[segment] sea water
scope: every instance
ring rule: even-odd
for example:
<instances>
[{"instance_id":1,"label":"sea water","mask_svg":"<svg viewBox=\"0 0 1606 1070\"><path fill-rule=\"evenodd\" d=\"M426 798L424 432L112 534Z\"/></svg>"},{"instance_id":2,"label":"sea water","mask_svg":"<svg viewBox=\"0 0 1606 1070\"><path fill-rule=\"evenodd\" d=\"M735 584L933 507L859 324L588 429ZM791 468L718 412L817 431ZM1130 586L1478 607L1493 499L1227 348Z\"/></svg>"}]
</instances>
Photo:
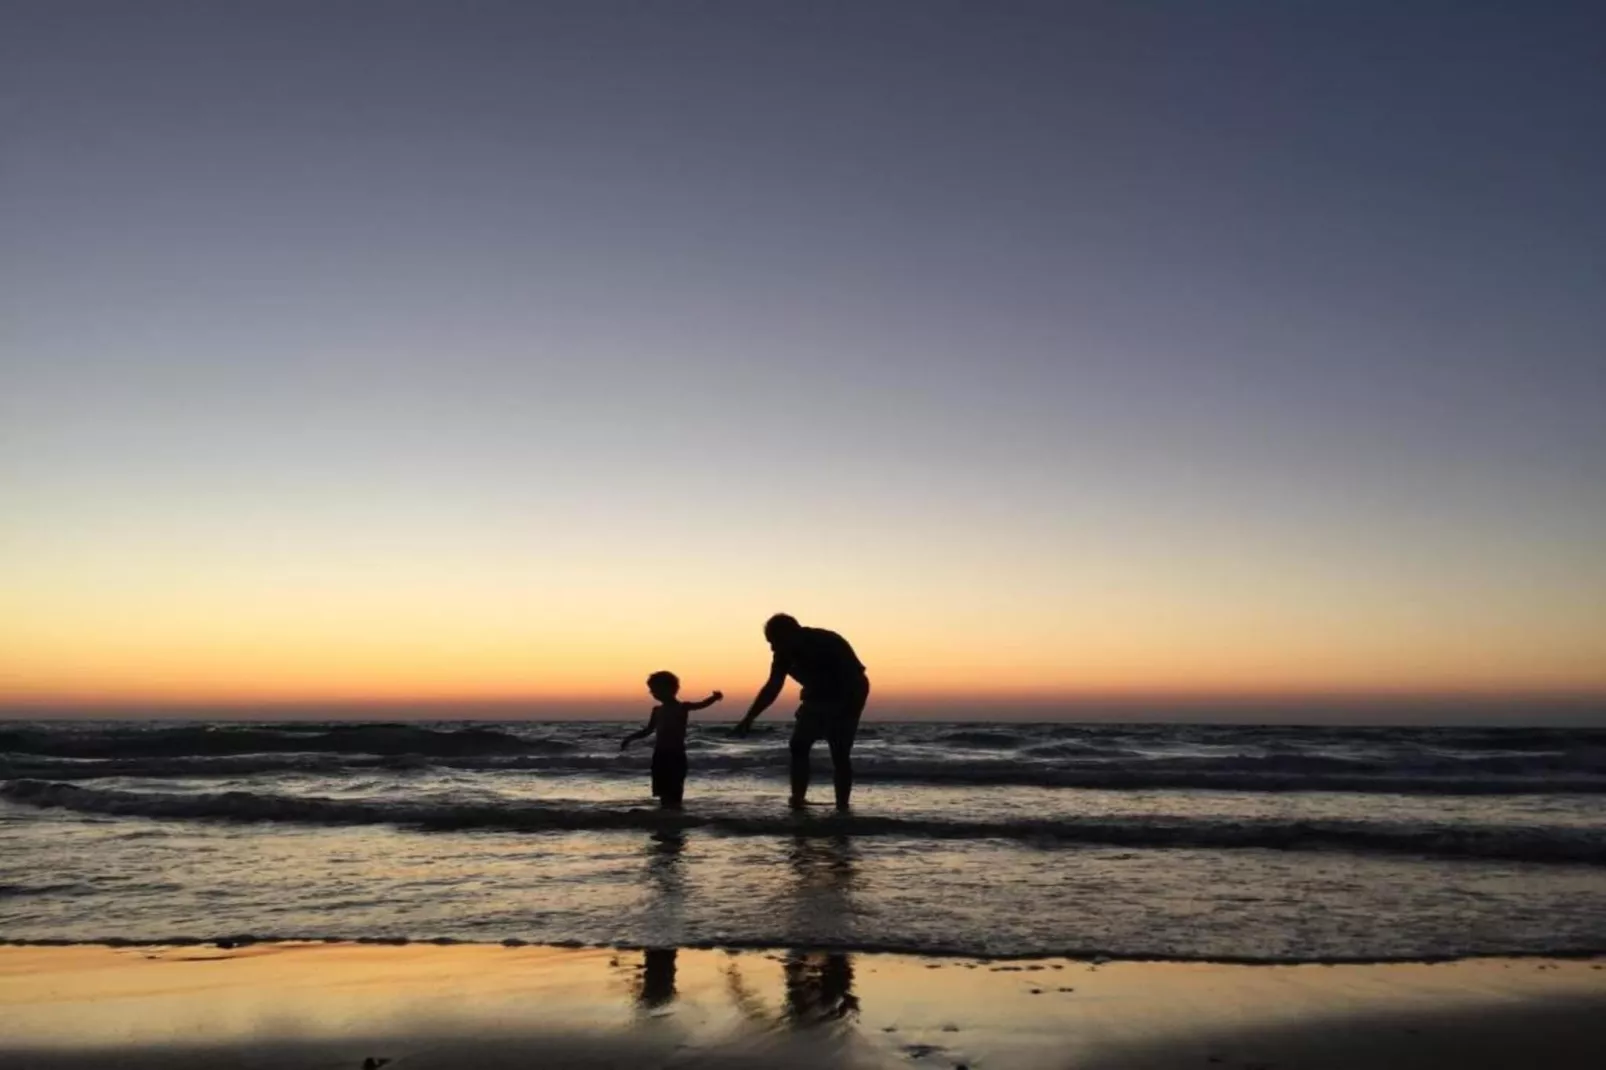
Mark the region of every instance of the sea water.
<instances>
[{"instance_id":1,"label":"sea water","mask_svg":"<svg viewBox=\"0 0 1606 1070\"><path fill-rule=\"evenodd\" d=\"M721 723L693 729L686 811L664 815L647 793L650 744L621 755L622 726L596 723L0 723L0 939L38 941L306 938L881 949L975 955L1048 955L1319 961L1606 951L1606 730L1143 725L866 723L855 754L859 782L852 816L786 810L786 722L777 716L743 741ZM830 799L829 766L818 756L815 796Z\"/></svg>"}]
</instances>

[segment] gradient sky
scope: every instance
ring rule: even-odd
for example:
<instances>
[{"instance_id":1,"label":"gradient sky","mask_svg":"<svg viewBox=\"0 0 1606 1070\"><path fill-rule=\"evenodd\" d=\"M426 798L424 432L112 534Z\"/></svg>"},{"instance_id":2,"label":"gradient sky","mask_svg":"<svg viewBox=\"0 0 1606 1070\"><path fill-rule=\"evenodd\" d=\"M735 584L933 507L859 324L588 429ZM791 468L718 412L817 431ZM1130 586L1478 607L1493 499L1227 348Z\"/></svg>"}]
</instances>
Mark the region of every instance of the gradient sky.
<instances>
[{"instance_id":1,"label":"gradient sky","mask_svg":"<svg viewBox=\"0 0 1606 1070\"><path fill-rule=\"evenodd\" d=\"M887 696L1507 691L1606 695L1606 19L1591 3L363 3L0 2L0 704L632 696L657 667L743 700L765 671L760 622L778 608L849 635Z\"/></svg>"}]
</instances>

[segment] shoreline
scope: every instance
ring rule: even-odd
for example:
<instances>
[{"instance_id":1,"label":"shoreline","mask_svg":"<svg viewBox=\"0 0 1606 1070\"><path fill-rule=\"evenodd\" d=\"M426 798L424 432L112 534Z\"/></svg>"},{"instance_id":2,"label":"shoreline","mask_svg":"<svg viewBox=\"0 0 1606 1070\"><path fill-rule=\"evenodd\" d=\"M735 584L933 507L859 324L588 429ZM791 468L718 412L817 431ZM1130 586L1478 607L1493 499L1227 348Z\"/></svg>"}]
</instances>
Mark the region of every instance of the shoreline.
<instances>
[{"instance_id":1,"label":"shoreline","mask_svg":"<svg viewBox=\"0 0 1606 1070\"><path fill-rule=\"evenodd\" d=\"M562 941L529 941L517 938L474 940L449 937L354 937L330 935L240 935L148 938L111 937L90 939L0 937L0 951L9 948L197 949L206 948L228 951L257 947L426 947L521 950L642 952L667 950L735 954L756 954L795 951L812 953L884 956L962 961L988 965L1056 961L1087 965L1140 964L1252 967L1439 965L1499 961L1601 962L1599 968L1606 972L1606 949L1501 950L1439 955L1282 957L1202 955L1198 956L1129 954L1097 949L1072 949L1014 954L977 952L965 949L860 942L849 944L813 943L779 945L771 942L703 941L660 943Z\"/></svg>"},{"instance_id":2,"label":"shoreline","mask_svg":"<svg viewBox=\"0 0 1606 1070\"><path fill-rule=\"evenodd\" d=\"M1039 1070L1137 1070L1149 1067L1418 1067L1576 1066L1606 1047L1606 957L1492 957L1435 962L1262 964L1041 958L998 960L827 949L612 948L418 942L253 943L228 948L197 944L0 945L0 1067L75 1070L102 1067L360 1068L371 1058L400 1070L547 1065L605 1068L651 1065Z\"/></svg>"}]
</instances>

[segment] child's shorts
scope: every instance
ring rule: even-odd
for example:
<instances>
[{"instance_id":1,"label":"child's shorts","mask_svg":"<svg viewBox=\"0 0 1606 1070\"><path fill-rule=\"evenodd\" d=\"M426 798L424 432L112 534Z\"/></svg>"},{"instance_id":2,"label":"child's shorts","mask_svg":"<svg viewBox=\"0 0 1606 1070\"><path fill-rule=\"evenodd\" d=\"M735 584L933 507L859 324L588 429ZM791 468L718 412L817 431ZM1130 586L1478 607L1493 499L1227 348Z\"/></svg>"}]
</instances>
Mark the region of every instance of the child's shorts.
<instances>
[{"instance_id":1,"label":"child's shorts","mask_svg":"<svg viewBox=\"0 0 1606 1070\"><path fill-rule=\"evenodd\" d=\"M678 803L682 800L688 765L685 751L654 751L651 770L652 782L652 794L667 803Z\"/></svg>"}]
</instances>

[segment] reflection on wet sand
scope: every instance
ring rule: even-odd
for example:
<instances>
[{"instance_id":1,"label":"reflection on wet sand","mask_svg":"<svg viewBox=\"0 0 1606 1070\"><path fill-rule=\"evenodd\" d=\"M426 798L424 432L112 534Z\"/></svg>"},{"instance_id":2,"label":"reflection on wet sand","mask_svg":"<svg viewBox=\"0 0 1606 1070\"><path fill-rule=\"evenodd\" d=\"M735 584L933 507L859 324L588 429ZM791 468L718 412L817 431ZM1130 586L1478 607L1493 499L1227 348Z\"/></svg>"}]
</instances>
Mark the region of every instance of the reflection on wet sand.
<instances>
[{"instance_id":1,"label":"reflection on wet sand","mask_svg":"<svg viewBox=\"0 0 1606 1070\"><path fill-rule=\"evenodd\" d=\"M1441 1066L1467 1070L1595 1066L1606 1019L1606 961L1517 959L1327 967L1073 961L992 962L814 951L659 950L631 953L584 948L296 943L235 948L0 947L0 1066L47 1070L103 1070L111 1066L195 1070L248 1066L269 1070L362 1066L368 1058L415 1070L475 1068L693 1066L707 1070L980 1065L1000 1070L1158 1066Z\"/></svg>"},{"instance_id":2,"label":"reflection on wet sand","mask_svg":"<svg viewBox=\"0 0 1606 1070\"><path fill-rule=\"evenodd\" d=\"M654 895L648 912L654 920L653 928L666 937L672 938L678 934L684 893L682 865L685 837L680 829L667 829L655 833L646 841L647 867ZM672 946L644 950L635 1004L643 1010L656 1010L671 1004L676 998L677 949Z\"/></svg>"},{"instance_id":3,"label":"reflection on wet sand","mask_svg":"<svg viewBox=\"0 0 1606 1070\"><path fill-rule=\"evenodd\" d=\"M854 972L851 955L840 951L820 952L794 950L787 953L784 963L784 1021L793 1028L805 1028L841 1021L859 1012L859 1002L853 991ZM813 918L830 917L843 927L852 926L853 898L858 882L858 848L850 837L842 836L820 839L795 836L788 855L795 882L793 901ZM846 942L850 934L845 930L838 937Z\"/></svg>"},{"instance_id":4,"label":"reflection on wet sand","mask_svg":"<svg viewBox=\"0 0 1606 1070\"><path fill-rule=\"evenodd\" d=\"M819 953L791 951L783 964L785 994L784 1017L792 1028L804 1028L843 1020L859 1012L859 1002L852 989L854 976L851 956L842 952Z\"/></svg>"},{"instance_id":5,"label":"reflection on wet sand","mask_svg":"<svg viewBox=\"0 0 1606 1070\"><path fill-rule=\"evenodd\" d=\"M654 1009L662 1007L674 1001L676 994L676 972L677 948L649 949L645 951L640 985L637 996L637 1005L644 1009Z\"/></svg>"},{"instance_id":6,"label":"reflection on wet sand","mask_svg":"<svg viewBox=\"0 0 1606 1070\"><path fill-rule=\"evenodd\" d=\"M861 1007L854 989L853 955L845 952L791 949L782 961L782 1005L773 1011L743 975L743 959L732 958L724 971L726 992L732 1007L747 1020L788 1029L809 1029L843 1023L857 1016ZM791 844L786 857L796 885L790 898L798 912L816 918L832 917L851 925L853 894L858 881L857 848L848 836L819 839L798 835ZM799 918L799 931L813 931L805 919Z\"/></svg>"},{"instance_id":7,"label":"reflection on wet sand","mask_svg":"<svg viewBox=\"0 0 1606 1070\"><path fill-rule=\"evenodd\" d=\"M795 885L792 898L799 910L817 921L820 917L834 918L841 927L851 926L854 913L853 898L858 882L858 849L851 837L839 836L823 839L799 835L793 839L788 855ZM841 1021L858 1012L859 1002L853 991L854 974L851 954L837 951L823 952L791 950L783 960L784 988L783 1021L792 1028L806 1028ZM846 943L850 933L844 929L838 936Z\"/></svg>"}]
</instances>

